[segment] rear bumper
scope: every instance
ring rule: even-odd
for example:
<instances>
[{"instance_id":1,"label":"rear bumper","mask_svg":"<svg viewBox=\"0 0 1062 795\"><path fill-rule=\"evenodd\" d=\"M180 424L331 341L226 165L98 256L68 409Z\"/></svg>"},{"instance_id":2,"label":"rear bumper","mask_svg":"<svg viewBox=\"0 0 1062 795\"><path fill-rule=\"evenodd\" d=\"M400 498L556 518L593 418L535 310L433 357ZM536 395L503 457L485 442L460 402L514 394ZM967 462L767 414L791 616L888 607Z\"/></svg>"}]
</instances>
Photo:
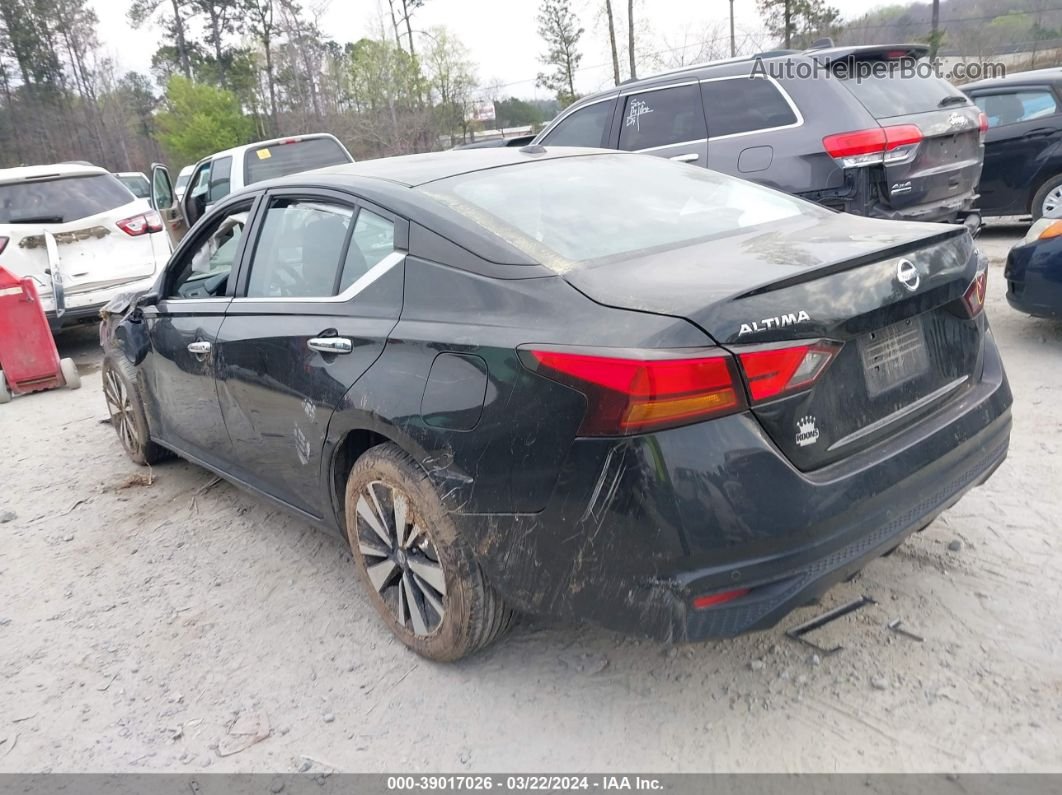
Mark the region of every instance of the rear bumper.
<instances>
[{"instance_id":1,"label":"rear bumper","mask_svg":"<svg viewBox=\"0 0 1062 795\"><path fill-rule=\"evenodd\" d=\"M1062 238L1049 238L1013 248L1009 253L1004 273L1007 284L1006 298L1009 304L1017 310L1033 316L1049 318L1062 318Z\"/></svg>"},{"instance_id":2,"label":"rear bumper","mask_svg":"<svg viewBox=\"0 0 1062 795\"><path fill-rule=\"evenodd\" d=\"M579 440L574 444L546 510L534 515L465 515L456 517L475 540L479 561L494 584L517 609L586 620L624 632L675 642L727 636L770 627L792 610L892 548L989 477L1006 457L1009 442L1011 393L991 334L987 335L982 382L914 426L850 458L810 473L797 471L783 458L751 415L744 414L628 440ZM702 611L691 608L694 596L749 588L747 595Z\"/></svg>"}]
</instances>

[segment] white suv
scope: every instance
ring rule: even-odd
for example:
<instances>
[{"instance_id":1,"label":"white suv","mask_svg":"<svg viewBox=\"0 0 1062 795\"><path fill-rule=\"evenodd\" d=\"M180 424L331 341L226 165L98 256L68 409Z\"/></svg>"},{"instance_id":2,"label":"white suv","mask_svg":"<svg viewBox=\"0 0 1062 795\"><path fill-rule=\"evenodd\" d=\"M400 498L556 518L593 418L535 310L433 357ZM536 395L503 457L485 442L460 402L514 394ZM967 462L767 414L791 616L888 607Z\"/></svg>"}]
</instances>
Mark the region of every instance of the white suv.
<instances>
[{"instance_id":1,"label":"white suv","mask_svg":"<svg viewBox=\"0 0 1062 795\"><path fill-rule=\"evenodd\" d=\"M35 281L52 330L77 321L98 319L99 309L117 293L149 288L170 254L171 246L160 217L147 199L138 198L112 174L100 167L68 163L0 169L0 263L17 276L31 276Z\"/></svg>"}]
</instances>

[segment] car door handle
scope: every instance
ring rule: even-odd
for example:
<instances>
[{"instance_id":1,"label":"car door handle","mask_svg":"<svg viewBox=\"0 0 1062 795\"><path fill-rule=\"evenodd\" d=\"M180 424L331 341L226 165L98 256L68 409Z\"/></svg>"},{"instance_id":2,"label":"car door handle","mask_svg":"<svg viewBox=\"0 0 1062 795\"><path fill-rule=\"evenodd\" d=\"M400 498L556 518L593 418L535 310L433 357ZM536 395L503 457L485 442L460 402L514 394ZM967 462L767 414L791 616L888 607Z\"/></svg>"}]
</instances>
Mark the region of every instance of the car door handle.
<instances>
[{"instance_id":1,"label":"car door handle","mask_svg":"<svg viewBox=\"0 0 1062 795\"><path fill-rule=\"evenodd\" d=\"M188 351L195 355L203 355L211 353L212 346L209 341L196 341L191 343L187 347Z\"/></svg>"},{"instance_id":2,"label":"car door handle","mask_svg":"<svg viewBox=\"0 0 1062 795\"><path fill-rule=\"evenodd\" d=\"M351 353L353 349L353 344L350 339L341 337L316 337L308 339L307 344L310 349L324 353L331 354L344 354Z\"/></svg>"},{"instance_id":3,"label":"car door handle","mask_svg":"<svg viewBox=\"0 0 1062 795\"><path fill-rule=\"evenodd\" d=\"M697 153L686 153L671 157L669 159L676 162L694 162L700 159L700 155Z\"/></svg>"}]
</instances>

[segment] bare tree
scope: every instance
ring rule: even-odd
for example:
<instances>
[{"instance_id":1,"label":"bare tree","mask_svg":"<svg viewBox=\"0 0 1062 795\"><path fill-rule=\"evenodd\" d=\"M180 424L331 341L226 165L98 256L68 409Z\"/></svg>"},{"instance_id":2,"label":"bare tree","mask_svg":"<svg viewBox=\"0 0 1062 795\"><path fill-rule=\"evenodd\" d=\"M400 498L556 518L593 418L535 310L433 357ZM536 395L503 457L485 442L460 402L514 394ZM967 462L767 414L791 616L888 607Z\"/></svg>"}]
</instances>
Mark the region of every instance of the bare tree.
<instances>
[{"instance_id":1,"label":"bare tree","mask_svg":"<svg viewBox=\"0 0 1062 795\"><path fill-rule=\"evenodd\" d=\"M607 19L608 31L612 62L614 84L619 86L620 80L619 62L615 28L614 18L611 0L605 0L605 8Z\"/></svg>"},{"instance_id":2,"label":"bare tree","mask_svg":"<svg viewBox=\"0 0 1062 795\"><path fill-rule=\"evenodd\" d=\"M635 46L634 0L628 0L628 49L630 69L630 76L632 80L637 78Z\"/></svg>"},{"instance_id":3,"label":"bare tree","mask_svg":"<svg viewBox=\"0 0 1062 795\"><path fill-rule=\"evenodd\" d=\"M275 17L274 0L247 0L247 8L250 19L250 29L262 44L265 59L267 87L273 134L279 134L279 124L273 58L273 43L277 28Z\"/></svg>"},{"instance_id":4,"label":"bare tree","mask_svg":"<svg viewBox=\"0 0 1062 795\"><path fill-rule=\"evenodd\" d=\"M172 29L173 33L181 71L186 78L191 79L192 73L186 35L184 3L180 0L135 0L127 13L132 27L139 28L159 10L168 6L172 15L164 19L164 26Z\"/></svg>"}]
</instances>

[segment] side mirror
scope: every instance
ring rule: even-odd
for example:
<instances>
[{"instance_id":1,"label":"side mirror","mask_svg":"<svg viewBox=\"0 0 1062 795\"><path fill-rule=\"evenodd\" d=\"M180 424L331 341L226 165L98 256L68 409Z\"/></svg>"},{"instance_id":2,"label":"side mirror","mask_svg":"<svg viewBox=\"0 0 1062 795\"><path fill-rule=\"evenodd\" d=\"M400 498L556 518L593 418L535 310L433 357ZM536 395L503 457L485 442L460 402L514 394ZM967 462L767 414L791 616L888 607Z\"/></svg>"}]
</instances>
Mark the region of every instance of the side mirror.
<instances>
[{"instance_id":1,"label":"side mirror","mask_svg":"<svg viewBox=\"0 0 1062 795\"><path fill-rule=\"evenodd\" d=\"M158 293L154 291L150 291L145 293L136 299L136 307L156 306L161 298Z\"/></svg>"}]
</instances>

